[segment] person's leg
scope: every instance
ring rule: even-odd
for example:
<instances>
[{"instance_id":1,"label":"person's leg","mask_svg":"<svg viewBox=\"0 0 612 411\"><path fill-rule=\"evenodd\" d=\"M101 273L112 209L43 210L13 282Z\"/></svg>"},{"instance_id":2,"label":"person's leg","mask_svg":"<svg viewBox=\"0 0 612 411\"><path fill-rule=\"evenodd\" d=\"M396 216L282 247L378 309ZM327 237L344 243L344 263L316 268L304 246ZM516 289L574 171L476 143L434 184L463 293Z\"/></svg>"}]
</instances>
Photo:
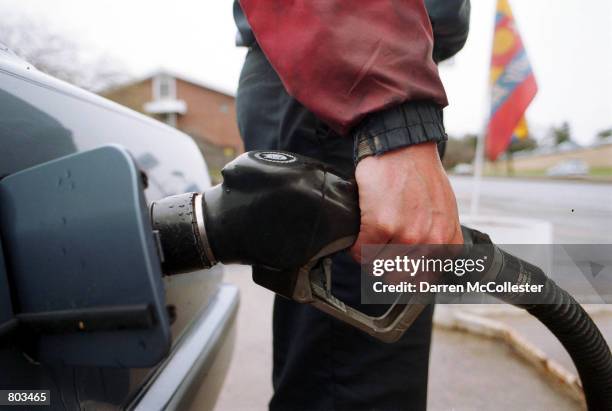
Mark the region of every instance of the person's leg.
<instances>
[{"instance_id":1,"label":"person's leg","mask_svg":"<svg viewBox=\"0 0 612 411\"><path fill-rule=\"evenodd\" d=\"M273 316L274 356L273 379L274 393L269 406L274 410L359 410L363 409L392 410L422 410L426 409L428 366L433 306L426 309L400 341L394 344L385 344L307 305L276 297ZM259 49L249 51L241 76L237 99L237 106L239 127L247 150L262 149L276 149L290 151L316 158L332 165L348 176L354 172L352 160L352 141L335 135L311 113L286 93L279 79ZM346 252L334 258L332 287L334 294L351 305L370 314L380 314L385 307L360 304L360 267Z\"/></svg>"}]
</instances>

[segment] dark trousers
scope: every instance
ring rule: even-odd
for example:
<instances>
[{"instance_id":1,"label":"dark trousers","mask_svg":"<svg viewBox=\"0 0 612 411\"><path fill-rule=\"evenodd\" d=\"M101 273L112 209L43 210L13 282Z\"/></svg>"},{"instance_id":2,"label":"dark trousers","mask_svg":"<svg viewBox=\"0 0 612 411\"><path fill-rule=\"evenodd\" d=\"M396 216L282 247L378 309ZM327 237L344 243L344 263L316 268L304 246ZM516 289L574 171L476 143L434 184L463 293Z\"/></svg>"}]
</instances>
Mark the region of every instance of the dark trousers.
<instances>
[{"instance_id":1,"label":"dark trousers","mask_svg":"<svg viewBox=\"0 0 612 411\"><path fill-rule=\"evenodd\" d=\"M426 308L399 342L392 344L385 344L307 305L302 305L277 296L274 304L273 323L273 378L274 394L270 402L270 410L426 410L427 385L433 306ZM280 80L261 51L256 47L249 51L241 74L237 98L238 125L247 150L264 149L286 150L315 158L332 165L343 174L351 176L355 173L352 158L353 143L351 139L339 137L298 102L287 94ZM371 315L381 315L386 306L360 305L360 267L346 252L334 258L332 292L343 301Z\"/></svg>"}]
</instances>

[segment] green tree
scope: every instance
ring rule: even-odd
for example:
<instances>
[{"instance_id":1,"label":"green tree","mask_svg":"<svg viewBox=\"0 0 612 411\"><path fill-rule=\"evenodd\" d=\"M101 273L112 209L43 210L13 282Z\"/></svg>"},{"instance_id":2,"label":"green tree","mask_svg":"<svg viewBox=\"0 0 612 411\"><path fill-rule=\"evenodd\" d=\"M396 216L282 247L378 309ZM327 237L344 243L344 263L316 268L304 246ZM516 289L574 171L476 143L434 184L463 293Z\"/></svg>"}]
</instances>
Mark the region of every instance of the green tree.
<instances>
[{"instance_id":1,"label":"green tree","mask_svg":"<svg viewBox=\"0 0 612 411\"><path fill-rule=\"evenodd\" d=\"M448 170L450 170L460 163L472 163L474 159L477 136L472 134L468 134L461 138L457 138L449 136L448 140L446 144L446 149L443 161L444 167Z\"/></svg>"},{"instance_id":2,"label":"green tree","mask_svg":"<svg viewBox=\"0 0 612 411\"><path fill-rule=\"evenodd\" d=\"M599 140L603 140L612 137L612 128L610 128L601 131L597 133L597 137Z\"/></svg>"},{"instance_id":3,"label":"green tree","mask_svg":"<svg viewBox=\"0 0 612 411\"><path fill-rule=\"evenodd\" d=\"M517 152L524 151L529 151L535 149L537 146L537 141L529 135L522 139L514 139L511 143L506 153L506 171L508 176L514 176L513 154Z\"/></svg>"},{"instance_id":4,"label":"green tree","mask_svg":"<svg viewBox=\"0 0 612 411\"><path fill-rule=\"evenodd\" d=\"M477 134L473 134L469 133L471 134L465 134L463 137L463 139L468 146L473 148L475 152L477 146L478 140L478 136Z\"/></svg>"},{"instance_id":5,"label":"green tree","mask_svg":"<svg viewBox=\"0 0 612 411\"><path fill-rule=\"evenodd\" d=\"M529 151L533 150L537 148L538 144L536 140L530 136L525 137L527 138L521 139L517 139L512 142L509 147L508 152L515 153L521 151Z\"/></svg>"},{"instance_id":6,"label":"green tree","mask_svg":"<svg viewBox=\"0 0 612 411\"><path fill-rule=\"evenodd\" d=\"M554 138L555 145L561 144L565 142L572 141L571 130L568 122L566 121L561 124L560 126L552 128L552 134Z\"/></svg>"}]
</instances>

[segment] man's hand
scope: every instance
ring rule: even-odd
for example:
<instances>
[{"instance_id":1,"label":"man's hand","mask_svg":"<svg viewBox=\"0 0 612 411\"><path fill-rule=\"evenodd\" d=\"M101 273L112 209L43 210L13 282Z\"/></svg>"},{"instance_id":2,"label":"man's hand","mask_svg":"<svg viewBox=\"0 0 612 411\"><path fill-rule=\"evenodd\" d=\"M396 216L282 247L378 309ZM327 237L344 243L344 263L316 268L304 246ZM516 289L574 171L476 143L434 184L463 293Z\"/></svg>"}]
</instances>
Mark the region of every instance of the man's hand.
<instances>
[{"instance_id":1,"label":"man's hand","mask_svg":"<svg viewBox=\"0 0 612 411\"><path fill-rule=\"evenodd\" d=\"M394 243L401 244L462 244L463 240L459 222L455 197L438 155L436 144L432 142L415 145L392 151L376 157L366 157L359 162L356 169L356 179L359 191L359 200L361 211L361 222L360 233L350 252L357 261L361 261L361 245Z\"/></svg>"}]
</instances>

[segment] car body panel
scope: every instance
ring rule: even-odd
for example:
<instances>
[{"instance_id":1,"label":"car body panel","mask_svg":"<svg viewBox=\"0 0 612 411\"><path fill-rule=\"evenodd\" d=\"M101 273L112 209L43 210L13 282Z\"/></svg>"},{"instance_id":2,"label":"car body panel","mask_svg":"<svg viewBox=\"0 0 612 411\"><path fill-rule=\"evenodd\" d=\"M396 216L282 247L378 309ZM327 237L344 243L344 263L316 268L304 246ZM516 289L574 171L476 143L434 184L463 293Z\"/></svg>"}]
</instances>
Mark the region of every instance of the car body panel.
<instances>
[{"instance_id":1,"label":"car body panel","mask_svg":"<svg viewBox=\"0 0 612 411\"><path fill-rule=\"evenodd\" d=\"M148 204L165 196L191 191L202 191L211 185L204 159L192 139L177 130L90 93L43 74L27 63L20 60L5 48L0 47L0 178L35 165L73 153L88 150L110 144L119 144L130 152L140 170L147 174L148 185L144 193ZM95 407L125 408L135 406L143 388L154 381L157 372L155 367L144 369L56 366L40 365L16 346L0 347L0 384L2 388L51 389L51 409L73 409ZM183 335L195 332L193 328L202 322L219 301L217 297L222 289L223 268L219 266L210 269L163 278L166 304L177 314L171 327L172 345L171 358L179 349L176 345ZM226 305L227 313L217 324L222 335L231 335L238 296L236 292L233 296L235 304ZM174 382L178 391L183 381L178 379ZM214 362L215 352L211 351L208 360ZM203 386L208 383L204 377L199 383ZM227 369L227 359L220 368ZM216 394L211 393L212 404Z\"/></svg>"},{"instance_id":2,"label":"car body panel","mask_svg":"<svg viewBox=\"0 0 612 411\"><path fill-rule=\"evenodd\" d=\"M220 325L226 322L230 316L235 316L238 302L237 297L238 289L224 284L215 296L215 300L204 316L200 317L197 322L178 342L178 348L158 369L157 375L143 392L135 409L139 411L147 411L157 409L169 409L184 410L188 408L205 409L205 398L199 401L194 401L197 396L203 375L211 373L214 368L214 360L217 355L209 355L213 353L217 353L233 345L233 333L225 331ZM177 380L186 381L178 387L172 383ZM231 342L227 342L228 336Z\"/></svg>"}]
</instances>

